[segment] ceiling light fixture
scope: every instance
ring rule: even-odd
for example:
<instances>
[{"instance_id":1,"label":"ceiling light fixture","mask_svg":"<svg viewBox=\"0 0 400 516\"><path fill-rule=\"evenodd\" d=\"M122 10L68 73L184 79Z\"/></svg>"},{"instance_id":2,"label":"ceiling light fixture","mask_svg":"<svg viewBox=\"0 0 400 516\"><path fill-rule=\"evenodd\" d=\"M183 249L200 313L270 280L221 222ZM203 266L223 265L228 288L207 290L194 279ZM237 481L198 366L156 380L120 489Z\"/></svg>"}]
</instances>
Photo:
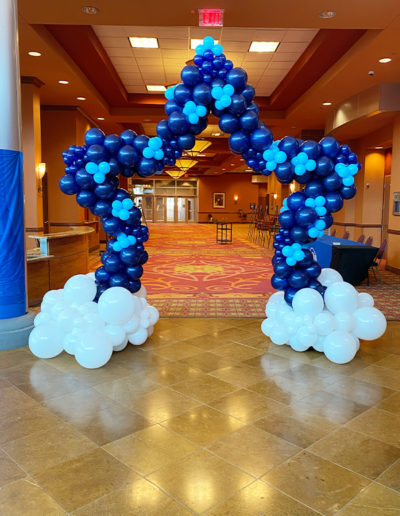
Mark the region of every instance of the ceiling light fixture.
<instances>
[{"instance_id":1,"label":"ceiling light fixture","mask_svg":"<svg viewBox=\"0 0 400 516\"><path fill-rule=\"evenodd\" d=\"M375 149L379 150L383 149L383 146L376 146Z\"/></svg>"},{"instance_id":2,"label":"ceiling light fixture","mask_svg":"<svg viewBox=\"0 0 400 516\"><path fill-rule=\"evenodd\" d=\"M272 42L256 41L252 41L249 50L249 52L264 52L268 53L275 52L279 44L279 42Z\"/></svg>"},{"instance_id":3,"label":"ceiling light fixture","mask_svg":"<svg viewBox=\"0 0 400 516\"><path fill-rule=\"evenodd\" d=\"M379 59L379 62L383 64L391 62L391 58L383 58Z\"/></svg>"},{"instance_id":4,"label":"ceiling light fixture","mask_svg":"<svg viewBox=\"0 0 400 516\"><path fill-rule=\"evenodd\" d=\"M334 11L328 11L328 10L320 13L319 16L324 19L328 19L332 18L336 16L336 12Z\"/></svg>"},{"instance_id":5,"label":"ceiling light fixture","mask_svg":"<svg viewBox=\"0 0 400 516\"><path fill-rule=\"evenodd\" d=\"M133 48L159 48L158 41L158 39L153 37L138 37L130 36L129 39L130 43Z\"/></svg>"},{"instance_id":6,"label":"ceiling light fixture","mask_svg":"<svg viewBox=\"0 0 400 516\"><path fill-rule=\"evenodd\" d=\"M98 13L99 11L99 9L97 7L93 6L84 6L83 8L82 6L82 11L86 14L93 15Z\"/></svg>"},{"instance_id":7,"label":"ceiling light fixture","mask_svg":"<svg viewBox=\"0 0 400 516\"><path fill-rule=\"evenodd\" d=\"M59 80L58 83L61 84L65 85L69 84L69 81L65 80Z\"/></svg>"},{"instance_id":8,"label":"ceiling light fixture","mask_svg":"<svg viewBox=\"0 0 400 516\"><path fill-rule=\"evenodd\" d=\"M97 117L97 120L103 121L104 119L104 117Z\"/></svg>"},{"instance_id":9,"label":"ceiling light fixture","mask_svg":"<svg viewBox=\"0 0 400 516\"><path fill-rule=\"evenodd\" d=\"M146 85L147 90L150 92L162 92L166 91L166 89L164 85Z\"/></svg>"},{"instance_id":10,"label":"ceiling light fixture","mask_svg":"<svg viewBox=\"0 0 400 516\"><path fill-rule=\"evenodd\" d=\"M219 133L212 133L212 137L213 136L217 137L221 135L221 133L217 132Z\"/></svg>"},{"instance_id":11,"label":"ceiling light fixture","mask_svg":"<svg viewBox=\"0 0 400 516\"><path fill-rule=\"evenodd\" d=\"M84 101L87 99L84 97L79 96L75 98L80 101Z\"/></svg>"},{"instance_id":12,"label":"ceiling light fixture","mask_svg":"<svg viewBox=\"0 0 400 516\"><path fill-rule=\"evenodd\" d=\"M322 105L325 106L331 106L332 104L332 102L323 102Z\"/></svg>"},{"instance_id":13,"label":"ceiling light fixture","mask_svg":"<svg viewBox=\"0 0 400 516\"><path fill-rule=\"evenodd\" d=\"M191 49L195 49L198 45L203 44L203 39L199 39L193 38L191 40ZM214 43L217 44L219 43L219 40L214 40Z\"/></svg>"},{"instance_id":14,"label":"ceiling light fixture","mask_svg":"<svg viewBox=\"0 0 400 516\"><path fill-rule=\"evenodd\" d=\"M29 51L28 54L29 55L33 57L40 57L42 54L40 52L34 51Z\"/></svg>"}]
</instances>

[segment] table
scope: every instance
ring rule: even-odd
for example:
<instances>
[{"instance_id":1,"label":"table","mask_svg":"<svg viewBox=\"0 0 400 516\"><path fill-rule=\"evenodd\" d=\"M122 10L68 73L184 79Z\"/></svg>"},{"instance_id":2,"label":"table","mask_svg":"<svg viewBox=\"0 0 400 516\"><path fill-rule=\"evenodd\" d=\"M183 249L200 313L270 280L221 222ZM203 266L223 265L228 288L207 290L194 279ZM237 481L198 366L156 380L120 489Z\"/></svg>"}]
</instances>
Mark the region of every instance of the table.
<instances>
[{"instance_id":1,"label":"table","mask_svg":"<svg viewBox=\"0 0 400 516\"><path fill-rule=\"evenodd\" d=\"M232 223L226 222L217 222L216 225L216 243L226 244L227 243L232 243Z\"/></svg>"},{"instance_id":2,"label":"table","mask_svg":"<svg viewBox=\"0 0 400 516\"><path fill-rule=\"evenodd\" d=\"M357 246L361 246L365 247L363 244L350 240L337 237L333 237L328 235L325 235L310 244L303 245L302 247L307 248L313 253L314 259L318 261L322 268L326 268L330 267L332 258L332 250L333 246L338 247L345 245Z\"/></svg>"}]
</instances>

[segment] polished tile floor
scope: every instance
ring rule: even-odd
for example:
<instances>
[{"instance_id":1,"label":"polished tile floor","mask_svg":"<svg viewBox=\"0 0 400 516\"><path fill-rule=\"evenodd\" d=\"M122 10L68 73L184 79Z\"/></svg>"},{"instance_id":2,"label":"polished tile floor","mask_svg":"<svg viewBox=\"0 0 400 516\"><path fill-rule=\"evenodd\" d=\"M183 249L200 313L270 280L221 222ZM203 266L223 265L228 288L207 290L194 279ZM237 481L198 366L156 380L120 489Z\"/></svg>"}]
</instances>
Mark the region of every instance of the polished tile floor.
<instances>
[{"instance_id":1,"label":"polished tile floor","mask_svg":"<svg viewBox=\"0 0 400 516\"><path fill-rule=\"evenodd\" d=\"M71 356L64 354L50 360L38 360L26 349L2 352L0 358L0 510L1 516L94 515L180 516L194 514L237 516L323 515L364 516L400 515L400 323L391 322L384 337L372 343L363 342L359 354L349 365L337 366L315 351L297 353L289 348L272 345L260 332L260 319L161 319L152 338L142 347L129 346L126 350L115 354L105 367L93 371L82 369Z\"/></svg>"}]
</instances>

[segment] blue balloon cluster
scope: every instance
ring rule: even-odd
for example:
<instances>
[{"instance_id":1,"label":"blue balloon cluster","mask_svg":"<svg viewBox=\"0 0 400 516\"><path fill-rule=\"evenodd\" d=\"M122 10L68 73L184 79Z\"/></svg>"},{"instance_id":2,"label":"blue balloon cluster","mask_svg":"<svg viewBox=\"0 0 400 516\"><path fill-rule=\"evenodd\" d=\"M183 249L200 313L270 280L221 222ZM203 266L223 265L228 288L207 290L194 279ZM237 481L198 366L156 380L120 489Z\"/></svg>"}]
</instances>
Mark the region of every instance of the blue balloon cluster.
<instances>
[{"instance_id":1,"label":"blue balloon cluster","mask_svg":"<svg viewBox=\"0 0 400 516\"><path fill-rule=\"evenodd\" d=\"M289 184L294 180L303 185L303 190L292 193L285 201L279 217L280 229L274 240L275 255L273 259L274 275L271 280L274 288L285 291L285 299L290 305L297 290L306 287L314 288L323 294L325 289L317 280L321 270L309 251L301 247L321 236L333 223L332 213L340 210L345 200L355 196L354 176L362 166L348 145L340 145L335 138L328 136L319 141L305 141L288 136L274 142L272 132L259 118L259 108L254 101L255 89L247 83L247 73L225 57L222 47L208 35L196 49L193 64L185 66L181 72L182 82L166 90L165 110L167 117L156 125L157 136L152 138L127 130L119 136L114 134L105 136L99 129L90 129L85 136L86 146L71 146L63 155L66 166L66 174L60 181L60 189L66 194L76 194L78 203L100 217L106 233L114 237L109 243L102 259L103 265L95 272L100 292L111 286L122 285L134 292L140 288L141 267L148 258L142 243L148 239L146 227L140 225L140 211L134 207L127 192L118 188L118 173L129 178L135 174L145 177L161 173L165 166L174 166L184 151L192 149L195 144L195 137L207 127L208 117L211 113L218 117L220 130L229 134L229 145L232 152L242 155L248 167L267 176L274 172L280 184Z\"/></svg>"},{"instance_id":2,"label":"blue balloon cluster","mask_svg":"<svg viewBox=\"0 0 400 516\"><path fill-rule=\"evenodd\" d=\"M107 242L107 251L101 256L102 266L95 271L96 282L98 286L97 299L108 287L121 286L134 293L141 288L140 278L143 272L142 265L149 259L143 245L148 239L148 228L141 224L141 214L139 209L134 206L127 191L119 187L118 174L131 175L131 169L135 167L129 157L135 156L135 162L140 165L140 154L134 143L138 137L132 130L124 131L121 136L113 135L105 136L101 130L92 127L85 135L85 145L81 146L72 145L63 154L66 174L61 178L59 185L63 193L70 195L76 194L76 199L79 205L90 210L94 214L100 217L105 232L113 237ZM154 144L147 145L153 140L145 137L146 146L143 145L142 152L145 148L158 149Z\"/></svg>"}]
</instances>

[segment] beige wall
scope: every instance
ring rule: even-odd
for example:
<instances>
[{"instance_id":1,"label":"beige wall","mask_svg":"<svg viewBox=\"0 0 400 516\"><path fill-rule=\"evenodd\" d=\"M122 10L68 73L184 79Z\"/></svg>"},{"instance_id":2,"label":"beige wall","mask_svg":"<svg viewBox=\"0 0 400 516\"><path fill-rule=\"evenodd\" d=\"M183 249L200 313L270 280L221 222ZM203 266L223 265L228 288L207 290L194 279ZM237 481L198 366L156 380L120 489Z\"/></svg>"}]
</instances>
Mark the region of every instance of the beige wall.
<instances>
[{"instance_id":1,"label":"beige wall","mask_svg":"<svg viewBox=\"0 0 400 516\"><path fill-rule=\"evenodd\" d=\"M396 192L400 192L400 114L394 119L393 130L392 160L391 169L391 185L390 190L389 213L388 236L388 248L387 261L388 265L397 269L400 269L400 216L394 216L392 212L393 194Z\"/></svg>"}]
</instances>

